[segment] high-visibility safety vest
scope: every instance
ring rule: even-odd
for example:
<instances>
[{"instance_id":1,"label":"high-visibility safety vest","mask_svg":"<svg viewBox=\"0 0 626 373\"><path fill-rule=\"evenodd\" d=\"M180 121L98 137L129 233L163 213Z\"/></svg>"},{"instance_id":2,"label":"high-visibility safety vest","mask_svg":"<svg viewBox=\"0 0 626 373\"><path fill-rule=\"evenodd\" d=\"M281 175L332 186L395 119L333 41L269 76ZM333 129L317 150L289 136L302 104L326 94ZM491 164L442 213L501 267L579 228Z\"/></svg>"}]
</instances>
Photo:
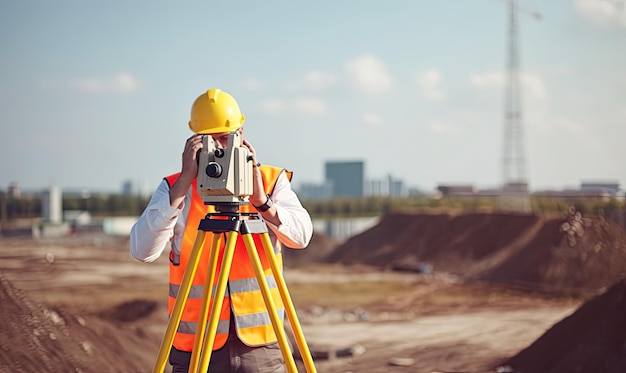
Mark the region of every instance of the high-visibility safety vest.
<instances>
[{"instance_id":1,"label":"high-visibility safety vest","mask_svg":"<svg viewBox=\"0 0 626 373\"><path fill-rule=\"evenodd\" d=\"M238 234L231 269L228 278L228 285L221 310L213 350L223 347L227 340L230 328L231 310L235 321L234 328L241 341L252 347L265 345L277 341L265 303L242 237ZM190 292L181 316L181 320L174 339L173 346L180 351L193 351L197 322L201 308L204 286L208 269L211 244L213 240L213 232L206 232L204 249L201 253L196 273L192 281ZM213 206L206 206L196 189L196 179L192 185L192 197L181 247L179 265L170 260L170 272L168 306L168 312L171 317L174 305L198 231L199 222L210 212L214 212ZM252 236L280 319L284 322L284 306L259 236L254 234ZM261 165L260 169L263 178L265 193L271 195L280 174L284 171L290 181L292 173L273 166ZM222 237L212 295L215 294L227 236ZM181 174L178 173L165 177L170 189ZM282 268L282 258L280 246L278 242L274 250L280 268ZM249 204L240 208L240 212L256 212L255 208Z\"/></svg>"}]
</instances>

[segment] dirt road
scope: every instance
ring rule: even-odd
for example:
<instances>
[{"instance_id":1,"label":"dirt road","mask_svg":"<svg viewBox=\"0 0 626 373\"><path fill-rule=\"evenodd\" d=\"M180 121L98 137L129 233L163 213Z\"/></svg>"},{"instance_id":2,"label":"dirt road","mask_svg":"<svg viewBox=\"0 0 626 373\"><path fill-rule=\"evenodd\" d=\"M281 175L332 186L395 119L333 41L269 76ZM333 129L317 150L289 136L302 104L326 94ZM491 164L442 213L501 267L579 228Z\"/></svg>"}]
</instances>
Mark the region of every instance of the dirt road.
<instances>
[{"instance_id":1,"label":"dirt road","mask_svg":"<svg viewBox=\"0 0 626 373\"><path fill-rule=\"evenodd\" d=\"M555 302L527 296L518 299L515 294L492 293L484 287L466 286L446 277L433 277L332 266L286 270L286 276L308 344L315 351L331 351L340 356L332 359L316 358L318 372L330 373L351 372L419 372L448 371L483 372L530 344L548 328L573 311L577 302ZM165 325L165 300L167 277L167 258L163 257L153 264L137 263L129 255L125 240L105 240L93 237L66 241L0 240L0 269L5 276L33 299L50 307L62 307L74 314L100 315L123 302L139 299L156 302L158 306L152 315L132 322L113 324L122 338L127 333L143 336L144 345L136 348L145 351L147 361L151 361L158 348ZM341 356L351 348L355 356ZM152 368L146 363L145 372ZM122 365L117 371L125 371Z\"/></svg>"},{"instance_id":2,"label":"dirt road","mask_svg":"<svg viewBox=\"0 0 626 373\"><path fill-rule=\"evenodd\" d=\"M321 371L332 373L347 372L347 368L356 372L407 372L462 371L481 372L493 367L499 359L509 357L527 346L539 337L551 326L573 312L574 307L549 307L518 310L493 311L485 310L468 313L426 316L421 316L412 320L381 322L362 322L331 324L305 324L305 331L308 342L316 346L326 346L335 350L358 345L363 346L366 352L361 355L333 361L318 361ZM395 358L406 359L407 367L391 366Z\"/></svg>"}]
</instances>

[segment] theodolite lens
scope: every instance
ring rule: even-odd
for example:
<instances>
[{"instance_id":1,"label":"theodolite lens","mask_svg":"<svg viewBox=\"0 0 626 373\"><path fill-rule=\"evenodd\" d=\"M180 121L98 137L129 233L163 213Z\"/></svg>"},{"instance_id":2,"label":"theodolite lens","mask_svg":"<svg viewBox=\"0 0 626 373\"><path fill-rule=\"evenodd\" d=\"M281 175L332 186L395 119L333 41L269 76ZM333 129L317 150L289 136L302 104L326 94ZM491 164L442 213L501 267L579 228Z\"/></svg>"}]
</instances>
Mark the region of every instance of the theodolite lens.
<instances>
[{"instance_id":1,"label":"theodolite lens","mask_svg":"<svg viewBox=\"0 0 626 373\"><path fill-rule=\"evenodd\" d=\"M222 174L222 168L220 164L215 162L209 162L207 166L205 171L207 175L208 176L214 178L220 177Z\"/></svg>"}]
</instances>

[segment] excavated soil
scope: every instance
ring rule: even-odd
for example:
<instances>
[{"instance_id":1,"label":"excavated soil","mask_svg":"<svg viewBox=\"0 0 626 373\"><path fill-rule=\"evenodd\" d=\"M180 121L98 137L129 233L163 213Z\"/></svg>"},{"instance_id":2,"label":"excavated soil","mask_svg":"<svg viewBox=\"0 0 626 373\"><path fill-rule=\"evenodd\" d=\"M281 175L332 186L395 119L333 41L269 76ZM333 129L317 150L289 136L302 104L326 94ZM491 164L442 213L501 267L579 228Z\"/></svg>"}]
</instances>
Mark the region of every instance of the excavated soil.
<instances>
[{"instance_id":1,"label":"excavated soil","mask_svg":"<svg viewBox=\"0 0 626 373\"><path fill-rule=\"evenodd\" d=\"M531 345L506 362L505 365L514 368L514 372L541 372L545 373L568 372L595 372L618 373L626 372L626 304L626 280L621 280L610 288L604 293L590 300L580 307L576 312L559 322L551 328Z\"/></svg>"},{"instance_id":2,"label":"excavated soil","mask_svg":"<svg viewBox=\"0 0 626 373\"><path fill-rule=\"evenodd\" d=\"M574 372L613 373L626 371L626 284L623 279L626 266L626 231L612 222L596 217L584 217L574 211L559 220L531 215L483 214L451 215L424 215L392 214L383 218L378 225L340 244L318 233L306 250L289 250L285 255L285 274L308 342L316 359L317 371L326 373L355 372L470 372L567 373ZM127 239L79 232L76 236L58 239L0 238L0 372L151 372L166 324L167 255L151 264L137 263L129 256Z\"/></svg>"},{"instance_id":3,"label":"excavated soil","mask_svg":"<svg viewBox=\"0 0 626 373\"><path fill-rule=\"evenodd\" d=\"M483 281L509 285L536 291L549 291L559 295L591 295L614 284L626 275L626 231L614 222L598 217L584 217L573 210L567 217L547 219L534 215L477 214L457 215L426 215L392 214L384 218L377 226L348 240L327 257L327 262L350 264L364 264L387 268L419 271L424 266L435 271L456 274L467 280Z\"/></svg>"}]
</instances>

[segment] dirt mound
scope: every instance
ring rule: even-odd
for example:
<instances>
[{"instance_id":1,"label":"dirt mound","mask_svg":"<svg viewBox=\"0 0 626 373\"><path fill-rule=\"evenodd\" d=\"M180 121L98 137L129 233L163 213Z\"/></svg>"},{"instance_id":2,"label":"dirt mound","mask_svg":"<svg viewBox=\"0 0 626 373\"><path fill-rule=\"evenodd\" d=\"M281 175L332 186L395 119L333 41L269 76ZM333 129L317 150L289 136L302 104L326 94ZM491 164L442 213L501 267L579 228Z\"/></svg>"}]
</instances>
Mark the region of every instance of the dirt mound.
<instances>
[{"instance_id":1,"label":"dirt mound","mask_svg":"<svg viewBox=\"0 0 626 373\"><path fill-rule=\"evenodd\" d=\"M531 345L509 360L506 365L513 368L515 373L529 373L533 372L554 373L588 372L601 373L621 373L626 371L626 298L626 280L621 280L610 288L604 293L588 301L575 312L555 325Z\"/></svg>"},{"instance_id":2,"label":"dirt mound","mask_svg":"<svg viewBox=\"0 0 626 373\"><path fill-rule=\"evenodd\" d=\"M118 305L111 309L100 312L98 316L116 322L128 322L135 321L148 316L154 312L158 308L158 303L154 301L144 300L132 300L134 301L125 302Z\"/></svg>"},{"instance_id":3,"label":"dirt mound","mask_svg":"<svg viewBox=\"0 0 626 373\"><path fill-rule=\"evenodd\" d=\"M81 371L82 364L71 356L81 349L81 345L69 340L66 331L66 323L57 312L51 311L33 302L16 289L0 273L0 291L2 302L0 302L0 312L2 316L2 332L0 336L0 371L5 372L19 371L23 372L42 371L54 371L61 367L68 370ZM75 351L68 356L62 351L68 348ZM83 349L82 354L88 355Z\"/></svg>"},{"instance_id":4,"label":"dirt mound","mask_svg":"<svg viewBox=\"0 0 626 373\"><path fill-rule=\"evenodd\" d=\"M426 263L436 271L461 275L468 279L477 279L526 287L535 290L549 290L564 293L595 292L614 283L626 275L626 231L615 223L598 217L584 217L572 210L565 218L545 219L535 215L496 214L434 215L391 214L385 217L373 228L349 239L328 256L328 261L349 264L364 264L394 269L400 267L412 266L416 268L418 263Z\"/></svg>"},{"instance_id":5,"label":"dirt mound","mask_svg":"<svg viewBox=\"0 0 626 373\"><path fill-rule=\"evenodd\" d=\"M349 264L364 264L385 267L391 267L406 262L418 261L431 263L435 270L468 275L468 264L477 263L509 245L539 222L540 217L532 215L493 214L439 215L418 215L394 213L386 216L373 228L353 237L340 246L329 256L328 261Z\"/></svg>"},{"instance_id":6,"label":"dirt mound","mask_svg":"<svg viewBox=\"0 0 626 373\"><path fill-rule=\"evenodd\" d=\"M545 290L571 294L593 292L606 288L626 276L626 231L615 223L599 217L591 217L583 218L580 214L574 213L566 218L547 221L533 239L524 249L509 257L505 262L482 277L486 280L506 283Z\"/></svg>"},{"instance_id":7,"label":"dirt mound","mask_svg":"<svg viewBox=\"0 0 626 373\"><path fill-rule=\"evenodd\" d=\"M339 241L322 233L314 232L309 245L304 250L294 249L289 249L283 250L283 259L285 267L291 267L325 261L328 256L332 253L339 244Z\"/></svg>"},{"instance_id":8,"label":"dirt mound","mask_svg":"<svg viewBox=\"0 0 626 373\"><path fill-rule=\"evenodd\" d=\"M143 372L151 363L144 354L143 342L140 333L131 328L123 330L96 318L72 315L62 309L50 309L30 299L10 282L0 272L0 309L2 334L0 332L0 372L128 372Z\"/></svg>"}]
</instances>

